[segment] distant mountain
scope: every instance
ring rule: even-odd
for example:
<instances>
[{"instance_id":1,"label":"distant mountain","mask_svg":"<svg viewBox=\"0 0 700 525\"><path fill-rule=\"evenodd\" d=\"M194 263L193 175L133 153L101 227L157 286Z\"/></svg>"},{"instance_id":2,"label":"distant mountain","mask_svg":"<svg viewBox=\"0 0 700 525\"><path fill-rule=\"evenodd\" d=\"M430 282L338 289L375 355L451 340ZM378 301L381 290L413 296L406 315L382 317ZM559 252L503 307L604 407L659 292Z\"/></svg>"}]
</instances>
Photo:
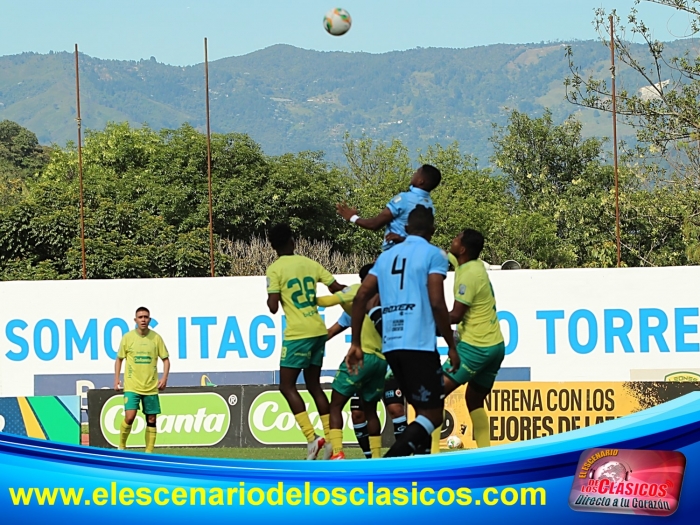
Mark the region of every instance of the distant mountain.
<instances>
[{"instance_id":1,"label":"distant mountain","mask_svg":"<svg viewBox=\"0 0 700 525\"><path fill-rule=\"evenodd\" d=\"M458 140L464 151L476 155L484 165L488 160L493 123L504 124L512 108L538 116L548 106L558 121L580 109L565 101L563 81L569 72L563 44L494 45L465 49L418 49L380 54L309 51L281 44L243 56L218 60L209 64L212 131L249 133L270 154L304 150L324 150L330 160L340 160L344 132L357 136L364 132L377 139L399 138L414 151L438 142L445 144ZM155 128L176 128L186 121L201 130L205 130L204 65L181 67L164 65L155 60L127 61L104 60L80 55L81 109L84 129L101 129L107 121L128 121L135 124L146 123ZM11 119L35 132L43 144L76 141L74 57L71 53L27 54L0 57L0 120ZM572 43L577 63L604 78L609 77L609 49L596 40ZM579 114L588 135L611 136L610 116L583 109ZM630 88L639 89L638 79L620 71L620 78ZM621 128L621 138L631 137L631 129ZM689 44L676 42L679 52Z\"/></svg>"}]
</instances>

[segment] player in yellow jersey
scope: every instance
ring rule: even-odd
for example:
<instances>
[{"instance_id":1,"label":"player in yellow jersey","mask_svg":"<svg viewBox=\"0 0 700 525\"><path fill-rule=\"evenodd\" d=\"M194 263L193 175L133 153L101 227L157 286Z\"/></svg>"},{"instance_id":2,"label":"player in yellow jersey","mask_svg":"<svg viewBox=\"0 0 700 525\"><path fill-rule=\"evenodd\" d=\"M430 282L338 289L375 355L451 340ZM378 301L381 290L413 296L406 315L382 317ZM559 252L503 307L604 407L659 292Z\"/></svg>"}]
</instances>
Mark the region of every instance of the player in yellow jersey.
<instances>
[{"instance_id":1,"label":"player in yellow jersey","mask_svg":"<svg viewBox=\"0 0 700 525\"><path fill-rule=\"evenodd\" d=\"M456 372L449 372L449 360L443 367L446 396L463 384L468 383L465 397L468 410L472 421L475 440L479 448L490 446L490 432L488 419L484 407L484 400L489 395L505 355L504 339L500 328L493 289L486 269L479 257L484 245L484 239L480 232L471 229L466 229L453 239L448 258L455 269L454 290L454 305L450 313L450 323L458 325L459 342L456 348L462 363Z\"/></svg>"},{"instance_id":2,"label":"player in yellow jersey","mask_svg":"<svg viewBox=\"0 0 700 525\"><path fill-rule=\"evenodd\" d=\"M120 380L122 361L126 360L123 389L124 393L125 417L121 425L119 450L124 450L139 406L147 417L145 452L152 453L156 442L156 416L161 413L158 392L166 388L170 367L169 354L161 336L149 328L150 312L146 307L139 307L136 311L135 321L138 327L124 335L121 340L115 364L114 388L119 391L122 387ZM157 362L159 357L163 362L163 376L158 380Z\"/></svg>"},{"instance_id":3,"label":"player in yellow jersey","mask_svg":"<svg viewBox=\"0 0 700 525\"><path fill-rule=\"evenodd\" d=\"M279 258L267 268L267 304L271 314L277 314L280 302L286 317L286 323L280 365L280 389L307 440L307 460L316 459L320 451L324 448L324 460L331 457L329 403L320 383L320 375L328 333L324 322L318 312L316 298L316 286L318 282L324 283L332 294L345 288L336 282L334 277L317 262L294 253L295 244L291 228L286 224L280 224L270 230L268 238ZM323 425L325 438L317 436L296 386L297 378L303 369L306 387L313 398Z\"/></svg>"},{"instance_id":4,"label":"player in yellow jersey","mask_svg":"<svg viewBox=\"0 0 700 525\"><path fill-rule=\"evenodd\" d=\"M340 366L332 385L332 391L330 405L330 433L333 452L331 459L346 459L343 451L342 430L343 425L342 410L350 398L357 394L360 401L360 406L366 418L372 459L381 457L381 426L376 409L377 404L383 395L387 364L382 352L382 337L375 327L376 316L381 317L381 308L378 308L378 294L368 304L371 315L365 315L361 340L361 345L364 356L363 367L355 374L351 374L343 361ZM318 304L325 307L341 305L347 316L352 314L352 302L361 284L355 284L331 296L317 298ZM362 281L373 265L365 265L359 273Z\"/></svg>"}]
</instances>

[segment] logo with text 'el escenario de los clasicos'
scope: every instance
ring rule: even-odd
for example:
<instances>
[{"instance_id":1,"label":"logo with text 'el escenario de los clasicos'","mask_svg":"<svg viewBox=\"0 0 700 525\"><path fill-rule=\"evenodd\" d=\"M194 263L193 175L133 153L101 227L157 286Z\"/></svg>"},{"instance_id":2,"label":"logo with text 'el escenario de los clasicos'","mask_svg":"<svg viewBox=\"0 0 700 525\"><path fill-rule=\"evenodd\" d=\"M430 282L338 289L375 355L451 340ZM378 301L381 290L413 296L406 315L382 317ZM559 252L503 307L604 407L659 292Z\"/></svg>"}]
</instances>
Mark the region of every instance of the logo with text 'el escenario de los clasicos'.
<instances>
[{"instance_id":1,"label":"logo with text 'el escenario de los clasicos'","mask_svg":"<svg viewBox=\"0 0 700 525\"><path fill-rule=\"evenodd\" d=\"M677 511L686 462L686 458L682 453L673 451L637 450L611 449L588 449L581 455L569 498L569 505L573 510L582 511L637 515L668 516Z\"/></svg>"}]
</instances>

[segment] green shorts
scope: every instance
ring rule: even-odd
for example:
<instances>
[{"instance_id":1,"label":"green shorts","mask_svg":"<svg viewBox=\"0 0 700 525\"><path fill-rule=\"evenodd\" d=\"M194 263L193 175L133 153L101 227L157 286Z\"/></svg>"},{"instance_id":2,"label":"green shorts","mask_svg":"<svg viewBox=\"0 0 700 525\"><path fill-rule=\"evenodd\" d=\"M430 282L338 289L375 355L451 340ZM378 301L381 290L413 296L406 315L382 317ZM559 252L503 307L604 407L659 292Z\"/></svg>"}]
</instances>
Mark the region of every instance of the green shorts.
<instances>
[{"instance_id":1,"label":"green shorts","mask_svg":"<svg viewBox=\"0 0 700 525\"><path fill-rule=\"evenodd\" d=\"M297 369L305 369L311 366L322 366L327 338L327 334L318 337L293 340L287 340L283 341L280 365L282 367Z\"/></svg>"},{"instance_id":2,"label":"green shorts","mask_svg":"<svg viewBox=\"0 0 700 525\"><path fill-rule=\"evenodd\" d=\"M359 370L357 374L350 374L344 361L342 362L332 384L332 389L345 396L350 398L356 395L362 399L365 403L375 403L379 401L383 394L387 365L386 360L373 354L365 353L363 365Z\"/></svg>"},{"instance_id":3,"label":"green shorts","mask_svg":"<svg viewBox=\"0 0 700 525\"><path fill-rule=\"evenodd\" d=\"M124 406L125 410L138 410L142 406L142 412L147 415L156 415L161 413L161 409L158 394L148 395L144 395L131 392L124 392Z\"/></svg>"},{"instance_id":4,"label":"green shorts","mask_svg":"<svg viewBox=\"0 0 700 525\"><path fill-rule=\"evenodd\" d=\"M450 366L449 359L443 366L443 373L457 383L461 385L471 382L490 390L492 388L505 355L505 347L504 343L489 347L476 347L460 341L457 346L457 351L461 361L459 370L453 373L447 371Z\"/></svg>"}]
</instances>

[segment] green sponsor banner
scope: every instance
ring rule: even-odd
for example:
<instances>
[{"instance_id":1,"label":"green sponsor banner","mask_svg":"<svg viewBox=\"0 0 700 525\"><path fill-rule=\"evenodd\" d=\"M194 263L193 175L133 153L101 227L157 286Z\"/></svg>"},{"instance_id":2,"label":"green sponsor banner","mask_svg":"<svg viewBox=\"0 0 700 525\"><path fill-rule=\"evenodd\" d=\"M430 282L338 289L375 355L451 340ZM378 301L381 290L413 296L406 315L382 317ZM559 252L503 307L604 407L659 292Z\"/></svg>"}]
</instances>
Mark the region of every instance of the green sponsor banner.
<instances>
[{"instance_id":1,"label":"green sponsor banner","mask_svg":"<svg viewBox=\"0 0 700 525\"><path fill-rule=\"evenodd\" d=\"M217 445L227 435L231 422L230 409L226 399L214 392L166 393L160 395L161 414L157 416L157 436L156 447L204 447ZM105 441L115 447L119 446L120 427L124 417L124 395L116 395L109 398L100 410L100 428ZM138 410L127 445L129 447L145 447L146 416Z\"/></svg>"},{"instance_id":2,"label":"green sponsor banner","mask_svg":"<svg viewBox=\"0 0 700 525\"><path fill-rule=\"evenodd\" d=\"M248 415L248 428L254 439L265 445L279 445L306 444L306 440L297 423L285 399L278 390L269 390L258 394L250 405ZM300 390L299 392L306 406L311 422L319 436L324 436L323 427L312 397L308 391ZM343 443L356 443L357 441L353 428L349 403L343 408ZM384 429L386 421L386 412L383 402L377 402L377 408L382 430ZM325 394L330 397L331 391L326 389Z\"/></svg>"}]
</instances>

